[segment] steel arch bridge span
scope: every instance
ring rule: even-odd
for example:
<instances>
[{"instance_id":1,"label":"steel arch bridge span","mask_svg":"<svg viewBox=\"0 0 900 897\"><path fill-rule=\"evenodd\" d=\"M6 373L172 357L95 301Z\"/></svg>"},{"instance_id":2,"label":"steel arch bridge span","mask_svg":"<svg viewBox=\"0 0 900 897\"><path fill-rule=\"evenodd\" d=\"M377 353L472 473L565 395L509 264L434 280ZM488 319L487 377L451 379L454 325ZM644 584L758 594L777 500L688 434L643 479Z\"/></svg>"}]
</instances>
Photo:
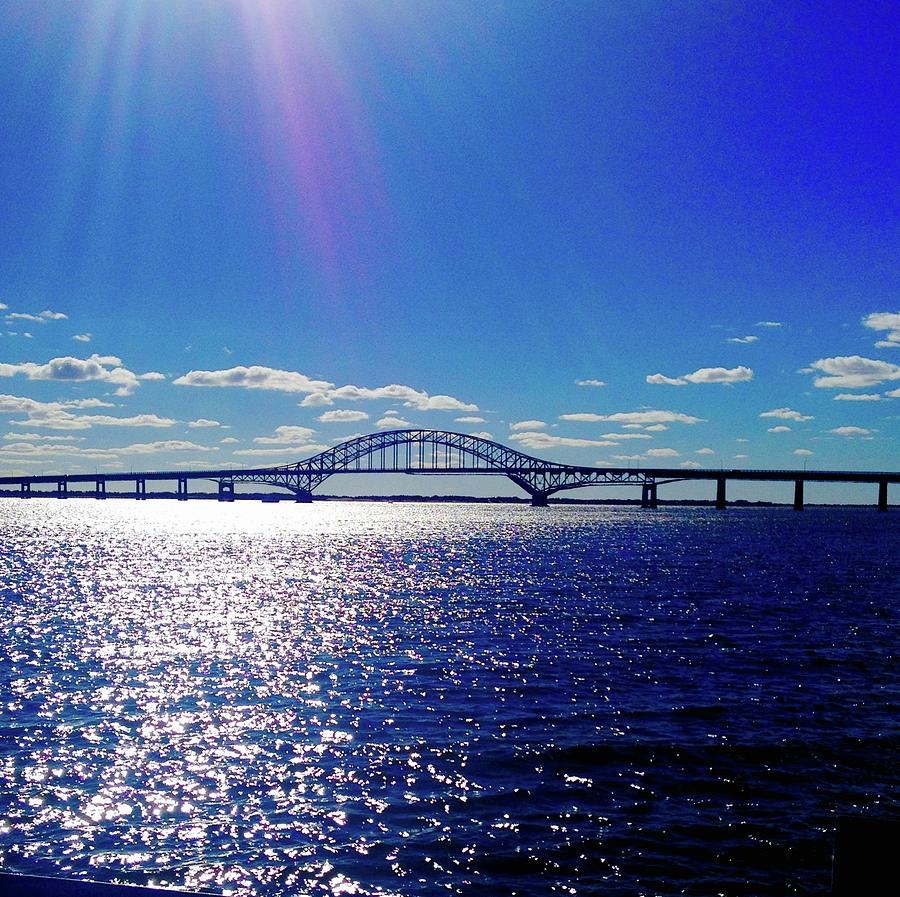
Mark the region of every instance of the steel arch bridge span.
<instances>
[{"instance_id":1,"label":"steel arch bridge span","mask_svg":"<svg viewBox=\"0 0 900 897\"><path fill-rule=\"evenodd\" d=\"M533 505L545 505L548 496L562 490L594 485L617 484L649 484L654 479L637 470L609 470L560 464L531 456L488 439L449 431L414 429L401 429L365 435L349 440L308 459L292 464L260 470L233 471L231 475L233 482L257 483L289 489L301 500L311 500L312 492L333 475L351 473L401 473L415 475L478 474L506 476L531 496Z\"/></svg>"}]
</instances>

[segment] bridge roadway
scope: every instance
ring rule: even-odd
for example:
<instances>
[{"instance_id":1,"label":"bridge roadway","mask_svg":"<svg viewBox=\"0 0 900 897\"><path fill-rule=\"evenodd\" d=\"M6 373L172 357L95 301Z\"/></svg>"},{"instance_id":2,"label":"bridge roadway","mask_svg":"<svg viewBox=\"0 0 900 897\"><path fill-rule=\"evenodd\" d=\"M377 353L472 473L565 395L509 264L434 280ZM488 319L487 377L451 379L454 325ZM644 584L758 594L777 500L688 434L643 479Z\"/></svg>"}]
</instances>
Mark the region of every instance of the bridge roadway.
<instances>
[{"instance_id":1,"label":"bridge roadway","mask_svg":"<svg viewBox=\"0 0 900 897\"><path fill-rule=\"evenodd\" d=\"M888 483L900 483L900 472L655 468L633 467L590 467L561 464L536 458L495 442L463 434L431 430L394 430L357 437L295 464L258 468L224 468L220 469L76 474L57 474L0 477L0 487L17 487L19 496L50 495L66 499L70 485L92 484L95 498L106 498L108 483L134 482L134 499L146 499L148 482L170 481L176 483L176 498L187 501L189 480L216 481L219 501L233 501L236 483L251 483L288 489L299 502L311 502L313 490L328 478L337 474L386 473L417 475L505 475L530 494L534 506L545 506L549 496L563 490L598 485L641 485L642 507L655 508L658 503L658 486L691 479L716 481L716 508L725 509L727 502L726 492L728 480L794 482L794 509L803 510L805 482L877 483L877 510L888 510ZM54 490L31 490L39 485L54 485Z\"/></svg>"}]
</instances>

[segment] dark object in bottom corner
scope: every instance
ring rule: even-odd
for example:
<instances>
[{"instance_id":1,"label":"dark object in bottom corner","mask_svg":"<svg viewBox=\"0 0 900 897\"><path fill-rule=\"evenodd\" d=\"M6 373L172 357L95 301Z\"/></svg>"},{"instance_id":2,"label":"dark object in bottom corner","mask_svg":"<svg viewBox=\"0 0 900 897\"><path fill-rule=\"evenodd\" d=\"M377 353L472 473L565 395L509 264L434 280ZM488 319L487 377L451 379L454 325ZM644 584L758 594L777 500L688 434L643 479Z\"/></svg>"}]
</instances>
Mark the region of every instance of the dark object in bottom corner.
<instances>
[{"instance_id":1,"label":"dark object in bottom corner","mask_svg":"<svg viewBox=\"0 0 900 897\"><path fill-rule=\"evenodd\" d=\"M832 886L832 897L856 897L867 894L889 893L897 884L897 853L900 848L900 819L873 819L856 816L849 816L838 819L835 840ZM894 886L888 886L891 881L895 882Z\"/></svg>"}]
</instances>

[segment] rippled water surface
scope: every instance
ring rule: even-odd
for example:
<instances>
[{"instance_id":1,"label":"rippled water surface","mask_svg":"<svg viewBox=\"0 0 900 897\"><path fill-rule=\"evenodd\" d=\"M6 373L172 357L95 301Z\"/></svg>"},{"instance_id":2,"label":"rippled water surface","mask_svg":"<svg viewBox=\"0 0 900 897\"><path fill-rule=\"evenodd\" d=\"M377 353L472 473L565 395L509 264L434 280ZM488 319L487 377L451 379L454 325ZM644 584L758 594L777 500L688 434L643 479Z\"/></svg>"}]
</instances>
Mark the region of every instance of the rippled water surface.
<instances>
[{"instance_id":1,"label":"rippled water surface","mask_svg":"<svg viewBox=\"0 0 900 897\"><path fill-rule=\"evenodd\" d=\"M151 881L244 895L347 894L825 894L829 890L832 831L836 814L900 806L900 675L895 654L900 613L900 514L858 509L631 510L576 507L323 503L296 505L0 499L0 622L0 867L17 871L144 883Z\"/></svg>"}]
</instances>

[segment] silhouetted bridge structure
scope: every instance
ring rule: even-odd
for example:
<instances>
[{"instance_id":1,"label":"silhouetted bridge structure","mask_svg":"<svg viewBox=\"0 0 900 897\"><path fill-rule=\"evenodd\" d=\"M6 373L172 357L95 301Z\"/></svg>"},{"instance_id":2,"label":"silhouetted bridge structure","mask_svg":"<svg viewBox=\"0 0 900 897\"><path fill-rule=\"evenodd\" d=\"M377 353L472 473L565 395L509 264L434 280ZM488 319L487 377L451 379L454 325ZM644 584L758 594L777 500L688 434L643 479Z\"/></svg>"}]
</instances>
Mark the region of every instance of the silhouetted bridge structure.
<instances>
[{"instance_id":1,"label":"silhouetted bridge structure","mask_svg":"<svg viewBox=\"0 0 900 897\"><path fill-rule=\"evenodd\" d=\"M21 498L49 494L66 499L71 485L88 485L95 498L106 498L108 483L134 482L134 499L146 499L148 482L170 481L176 483L176 498L187 501L189 481L203 480L218 483L218 500L234 500L236 483L249 483L287 489L301 502L311 502L313 493L326 479L339 474L380 473L400 473L413 475L504 475L530 495L533 506L546 506L549 496L561 491L590 486L617 485L641 486L642 507L657 508L659 485L690 480L711 480L716 482L716 508L726 508L726 485L729 480L784 482L794 483L794 509L803 510L805 482L877 483L877 510L888 510L888 483L900 483L900 472L652 468L636 467L591 467L563 464L536 458L490 440L463 434L435 430L405 429L360 436L294 464L252 469L242 468L0 477L0 487L17 487ZM43 484L56 489L31 490Z\"/></svg>"}]
</instances>

